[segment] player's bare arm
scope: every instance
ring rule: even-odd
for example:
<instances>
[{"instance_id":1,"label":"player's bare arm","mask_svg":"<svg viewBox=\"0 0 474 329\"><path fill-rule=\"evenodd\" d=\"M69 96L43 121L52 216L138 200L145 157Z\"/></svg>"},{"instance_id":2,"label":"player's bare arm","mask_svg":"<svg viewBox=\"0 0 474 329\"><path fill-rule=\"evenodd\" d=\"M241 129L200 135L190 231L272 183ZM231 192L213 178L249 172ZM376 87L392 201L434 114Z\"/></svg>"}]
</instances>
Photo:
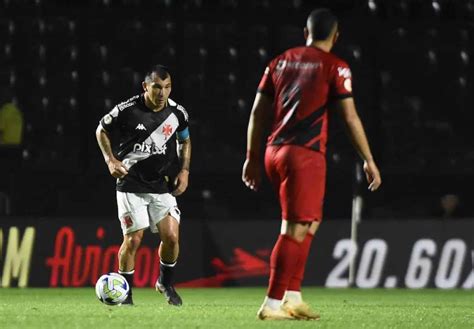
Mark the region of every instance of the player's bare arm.
<instances>
[{"instance_id":1,"label":"player's bare arm","mask_svg":"<svg viewBox=\"0 0 474 329\"><path fill-rule=\"evenodd\" d=\"M272 107L273 99L269 96L259 92L256 96L250 116L247 134L247 155L246 160L243 166L242 179L246 186L255 191L259 188L261 181L261 164L259 158L261 153L262 141L265 135L269 129L272 121Z\"/></svg>"},{"instance_id":2,"label":"player's bare arm","mask_svg":"<svg viewBox=\"0 0 474 329\"><path fill-rule=\"evenodd\" d=\"M367 138L362 123L356 110L353 98L349 97L336 102L336 109L340 115L345 125L348 134L352 143L359 154L364 161L364 169L369 186L369 191L374 191L378 189L382 182L379 170L378 169L373 158Z\"/></svg>"},{"instance_id":3,"label":"player's bare arm","mask_svg":"<svg viewBox=\"0 0 474 329\"><path fill-rule=\"evenodd\" d=\"M188 184L188 180L190 164L191 156L191 139L187 138L186 140L182 141L180 147L180 151L181 169L177 176L175 180L175 189L172 194L176 196L180 195L186 191Z\"/></svg>"},{"instance_id":4,"label":"player's bare arm","mask_svg":"<svg viewBox=\"0 0 474 329\"><path fill-rule=\"evenodd\" d=\"M97 141L101 150L105 161L108 167L110 174L115 178L122 178L129 173L126 168L121 161L117 160L113 154L110 139L106 131L99 125L96 131L96 135Z\"/></svg>"}]
</instances>

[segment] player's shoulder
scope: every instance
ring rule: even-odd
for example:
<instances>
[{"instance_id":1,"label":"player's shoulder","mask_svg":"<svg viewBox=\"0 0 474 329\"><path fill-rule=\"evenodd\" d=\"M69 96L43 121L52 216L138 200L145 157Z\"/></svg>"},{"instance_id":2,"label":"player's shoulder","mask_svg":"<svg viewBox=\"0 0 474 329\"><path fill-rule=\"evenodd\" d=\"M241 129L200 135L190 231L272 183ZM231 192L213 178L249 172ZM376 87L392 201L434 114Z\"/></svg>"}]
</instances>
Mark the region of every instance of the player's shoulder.
<instances>
[{"instance_id":1,"label":"player's shoulder","mask_svg":"<svg viewBox=\"0 0 474 329\"><path fill-rule=\"evenodd\" d=\"M185 106L183 106L170 98L168 98L168 104L170 108L171 106L172 111L180 115L183 115L186 121L187 121L189 117L188 113L184 107Z\"/></svg>"},{"instance_id":2,"label":"player's shoulder","mask_svg":"<svg viewBox=\"0 0 474 329\"><path fill-rule=\"evenodd\" d=\"M292 48L288 49L274 57L269 63L265 71L266 75L269 71L272 71L281 67L288 59L292 57L299 51L298 48L303 48L301 47L294 47L296 48Z\"/></svg>"},{"instance_id":3,"label":"player's shoulder","mask_svg":"<svg viewBox=\"0 0 474 329\"><path fill-rule=\"evenodd\" d=\"M140 100L141 95L139 94L140 95L136 95L124 101L123 101L116 105L116 108L120 111L122 111L133 106L137 105Z\"/></svg>"},{"instance_id":4,"label":"player's shoulder","mask_svg":"<svg viewBox=\"0 0 474 329\"><path fill-rule=\"evenodd\" d=\"M350 67L347 62L342 59L336 55L331 53L326 53L328 57L329 70L338 76L346 79L352 77L352 73Z\"/></svg>"}]
</instances>

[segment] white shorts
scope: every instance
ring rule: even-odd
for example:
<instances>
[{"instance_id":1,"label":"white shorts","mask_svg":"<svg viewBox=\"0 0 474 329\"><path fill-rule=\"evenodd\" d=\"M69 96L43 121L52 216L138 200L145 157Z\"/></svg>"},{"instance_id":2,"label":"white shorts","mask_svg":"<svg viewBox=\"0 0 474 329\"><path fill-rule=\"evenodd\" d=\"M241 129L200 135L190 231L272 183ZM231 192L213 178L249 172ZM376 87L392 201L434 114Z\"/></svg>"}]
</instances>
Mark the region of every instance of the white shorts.
<instances>
[{"instance_id":1,"label":"white shorts","mask_svg":"<svg viewBox=\"0 0 474 329\"><path fill-rule=\"evenodd\" d=\"M143 229L150 227L151 232L158 233L157 224L165 217L169 214L179 222L180 222L180 211L177 206L176 198L168 193L163 194L143 193L130 193L117 191L117 195L118 217L120 221L123 234L131 233Z\"/></svg>"}]
</instances>

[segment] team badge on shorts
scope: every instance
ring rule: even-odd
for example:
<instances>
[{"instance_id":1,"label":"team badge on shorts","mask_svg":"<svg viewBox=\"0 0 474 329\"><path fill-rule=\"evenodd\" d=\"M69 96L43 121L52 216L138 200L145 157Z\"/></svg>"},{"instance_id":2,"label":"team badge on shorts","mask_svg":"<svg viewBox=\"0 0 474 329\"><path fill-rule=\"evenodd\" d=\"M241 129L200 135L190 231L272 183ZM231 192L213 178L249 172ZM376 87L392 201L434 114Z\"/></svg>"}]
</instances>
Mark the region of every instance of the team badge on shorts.
<instances>
[{"instance_id":1,"label":"team badge on shorts","mask_svg":"<svg viewBox=\"0 0 474 329\"><path fill-rule=\"evenodd\" d=\"M133 221L130 215L129 214L125 214L122 218L121 221L123 225L127 228L129 228L133 225Z\"/></svg>"}]
</instances>

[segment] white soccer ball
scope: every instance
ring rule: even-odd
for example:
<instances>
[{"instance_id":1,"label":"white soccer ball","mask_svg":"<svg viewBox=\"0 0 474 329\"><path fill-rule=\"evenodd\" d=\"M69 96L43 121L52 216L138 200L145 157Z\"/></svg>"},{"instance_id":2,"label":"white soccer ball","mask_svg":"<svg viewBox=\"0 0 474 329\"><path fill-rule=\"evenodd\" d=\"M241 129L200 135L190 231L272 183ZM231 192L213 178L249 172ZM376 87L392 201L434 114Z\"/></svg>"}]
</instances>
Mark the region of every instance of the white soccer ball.
<instances>
[{"instance_id":1,"label":"white soccer ball","mask_svg":"<svg viewBox=\"0 0 474 329\"><path fill-rule=\"evenodd\" d=\"M120 304L125 301L127 297L130 290L130 287L126 279L121 275L117 273L112 272L103 275L97 280L95 288L96 295L99 300L104 303L108 305L116 305Z\"/></svg>"}]
</instances>

